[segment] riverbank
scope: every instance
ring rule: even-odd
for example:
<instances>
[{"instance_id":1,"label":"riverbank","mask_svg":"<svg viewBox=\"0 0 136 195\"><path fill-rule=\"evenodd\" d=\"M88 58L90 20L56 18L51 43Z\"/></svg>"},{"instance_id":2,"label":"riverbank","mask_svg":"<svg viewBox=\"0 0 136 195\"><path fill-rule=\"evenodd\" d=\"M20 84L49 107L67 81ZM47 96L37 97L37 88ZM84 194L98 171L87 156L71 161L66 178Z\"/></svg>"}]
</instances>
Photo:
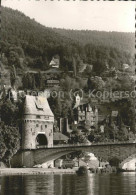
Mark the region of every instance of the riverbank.
<instances>
[{"instance_id":1,"label":"riverbank","mask_svg":"<svg viewBox=\"0 0 136 195\"><path fill-rule=\"evenodd\" d=\"M3 168L1 169L0 170L0 176L7 175L38 175L53 174L74 174L76 173L76 169L66 169L50 168L51 169L47 168Z\"/></svg>"},{"instance_id":2,"label":"riverbank","mask_svg":"<svg viewBox=\"0 0 136 195\"><path fill-rule=\"evenodd\" d=\"M76 174L76 172L78 169L79 168L69 169L71 168L66 169L50 168L0 168L0 176L7 175L44 175L48 174L46 175L57 174ZM105 173L122 172L134 172L136 171L131 171L117 170L119 171L97 169L93 169L88 171L91 173L96 173L94 174L101 173Z\"/></svg>"}]
</instances>

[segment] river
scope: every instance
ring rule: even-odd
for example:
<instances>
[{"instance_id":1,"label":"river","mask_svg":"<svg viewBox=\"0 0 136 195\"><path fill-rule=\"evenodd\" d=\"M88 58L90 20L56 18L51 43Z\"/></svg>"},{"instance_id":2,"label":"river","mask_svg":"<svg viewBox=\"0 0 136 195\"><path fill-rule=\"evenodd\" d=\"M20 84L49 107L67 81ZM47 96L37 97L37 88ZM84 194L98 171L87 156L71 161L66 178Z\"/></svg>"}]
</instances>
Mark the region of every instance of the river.
<instances>
[{"instance_id":1,"label":"river","mask_svg":"<svg viewBox=\"0 0 136 195\"><path fill-rule=\"evenodd\" d=\"M69 174L53 175L38 175L8 176L4 176L0 177L1 190L0 194L3 195L136 195L136 173L120 173L116 174L111 173L113 174L91 174L82 176L74 175L76 174L67 175Z\"/></svg>"}]
</instances>

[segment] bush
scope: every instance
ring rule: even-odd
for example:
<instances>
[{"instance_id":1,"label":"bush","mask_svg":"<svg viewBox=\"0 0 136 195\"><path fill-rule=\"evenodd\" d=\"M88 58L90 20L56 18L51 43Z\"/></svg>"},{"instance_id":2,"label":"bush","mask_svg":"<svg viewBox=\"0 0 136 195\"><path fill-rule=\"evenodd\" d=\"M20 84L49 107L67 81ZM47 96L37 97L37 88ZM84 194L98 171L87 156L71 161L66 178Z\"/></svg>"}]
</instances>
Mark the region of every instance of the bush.
<instances>
[{"instance_id":1,"label":"bush","mask_svg":"<svg viewBox=\"0 0 136 195\"><path fill-rule=\"evenodd\" d=\"M88 172L88 170L86 166L80 166L78 170L77 169L77 174L82 175L89 173Z\"/></svg>"}]
</instances>

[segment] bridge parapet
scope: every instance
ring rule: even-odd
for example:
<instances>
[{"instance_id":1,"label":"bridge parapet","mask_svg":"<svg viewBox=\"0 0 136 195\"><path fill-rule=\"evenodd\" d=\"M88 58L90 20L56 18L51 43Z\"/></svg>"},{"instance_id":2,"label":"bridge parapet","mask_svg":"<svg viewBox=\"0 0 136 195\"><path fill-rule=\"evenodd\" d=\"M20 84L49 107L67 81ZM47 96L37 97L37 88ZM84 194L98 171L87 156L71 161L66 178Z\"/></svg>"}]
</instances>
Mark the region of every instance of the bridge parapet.
<instances>
[{"instance_id":1,"label":"bridge parapet","mask_svg":"<svg viewBox=\"0 0 136 195\"><path fill-rule=\"evenodd\" d=\"M125 163L125 159L129 159L129 157L136 154L136 143L120 142L116 143L101 143L93 144L95 143L88 145L90 144L67 144L59 145L52 147L43 147L41 148L24 150L20 151L20 153L16 155L16 159L18 162L20 158L21 167L22 166L31 167L35 165L36 164L42 164L42 163L57 159L64 155L75 152L79 151L92 153L98 158L105 162L109 162L112 159L116 158L118 159L120 163L124 161Z\"/></svg>"},{"instance_id":2,"label":"bridge parapet","mask_svg":"<svg viewBox=\"0 0 136 195\"><path fill-rule=\"evenodd\" d=\"M91 143L85 143L71 144L60 144L54 145L50 147L46 146L37 146L37 149L48 148L60 148L65 147L63 148L68 147L73 147L88 146L102 146L107 145L105 146L110 145L108 146L113 145L121 145L128 144L128 145L136 143L136 142L129 142L125 141L127 142L105 142L93 143L89 142Z\"/></svg>"}]
</instances>

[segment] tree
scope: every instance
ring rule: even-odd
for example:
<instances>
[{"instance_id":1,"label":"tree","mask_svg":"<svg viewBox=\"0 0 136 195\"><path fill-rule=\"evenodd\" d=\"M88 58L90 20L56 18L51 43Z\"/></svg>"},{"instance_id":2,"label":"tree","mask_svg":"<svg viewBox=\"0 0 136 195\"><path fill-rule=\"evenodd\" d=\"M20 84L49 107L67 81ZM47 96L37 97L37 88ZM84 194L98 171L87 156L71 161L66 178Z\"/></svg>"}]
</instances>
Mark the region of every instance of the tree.
<instances>
[{"instance_id":1,"label":"tree","mask_svg":"<svg viewBox=\"0 0 136 195\"><path fill-rule=\"evenodd\" d=\"M106 70L107 70L107 67L105 63L105 60L102 61L102 59L99 59L93 63L93 72L97 73L95 74L99 76Z\"/></svg>"},{"instance_id":2,"label":"tree","mask_svg":"<svg viewBox=\"0 0 136 195\"><path fill-rule=\"evenodd\" d=\"M107 78L106 82L105 83L105 89L106 89L110 91L116 91L121 89L121 86L119 82L118 81L118 80L111 78Z\"/></svg>"},{"instance_id":3,"label":"tree","mask_svg":"<svg viewBox=\"0 0 136 195\"><path fill-rule=\"evenodd\" d=\"M44 64L41 56L39 57L34 60L34 62L33 67L36 68L41 69L39 70L44 70Z\"/></svg>"},{"instance_id":4,"label":"tree","mask_svg":"<svg viewBox=\"0 0 136 195\"><path fill-rule=\"evenodd\" d=\"M9 58L8 62L9 66L15 65L14 66L19 68L20 66L21 68L20 63L19 57L18 53L17 53L14 51L10 51L9 53L9 57L8 60Z\"/></svg>"},{"instance_id":5,"label":"tree","mask_svg":"<svg viewBox=\"0 0 136 195\"><path fill-rule=\"evenodd\" d=\"M88 86L89 91L90 90L94 90L95 88L96 92L98 90L103 90L105 86L105 82L103 81L101 77L96 76L94 77L89 78L91 77L89 77L87 82Z\"/></svg>"},{"instance_id":6,"label":"tree","mask_svg":"<svg viewBox=\"0 0 136 195\"><path fill-rule=\"evenodd\" d=\"M121 128L119 131L118 136L119 141L128 141L129 139L129 134L127 129L122 123Z\"/></svg>"},{"instance_id":7,"label":"tree","mask_svg":"<svg viewBox=\"0 0 136 195\"><path fill-rule=\"evenodd\" d=\"M10 72L10 78L11 86L14 88L16 80L16 70L14 65L13 65Z\"/></svg>"},{"instance_id":8,"label":"tree","mask_svg":"<svg viewBox=\"0 0 136 195\"><path fill-rule=\"evenodd\" d=\"M4 140L1 129L0 127L0 161L2 161L4 156L5 156L6 150L7 150L6 145L4 141Z\"/></svg>"},{"instance_id":9,"label":"tree","mask_svg":"<svg viewBox=\"0 0 136 195\"><path fill-rule=\"evenodd\" d=\"M92 76L92 68L93 66L89 64L87 64L86 69L84 71L84 75L86 75L90 77Z\"/></svg>"},{"instance_id":10,"label":"tree","mask_svg":"<svg viewBox=\"0 0 136 195\"><path fill-rule=\"evenodd\" d=\"M37 73L34 77L36 88L40 90L43 90L45 86L43 76L40 70L38 73L38 75Z\"/></svg>"},{"instance_id":11,"label":"tree","mask_svg":"<svg viewBox=\"0 0 136 195\"><path fill-rule=\"evenodd\" d=\"M73 65L74 76L76 77L77 73L77 69L76 62L75 58L73 57L72 61Z\"/></svg>"},{"instance_id":12,"label":"tree","mask_svg":"<svg viewBox=\"0 0 136 195\"><path fill-rule=\"evenodd\" d=\"M35 79L34 75L32 75L28 73L26 75L25 73L22 79L23 88L26 89L35 89L36 88L35 83Z\"/></svg>"},{"instance_id":13,"label":"tree","mask_svg":"<svg viewBox=\"0 0 136 195\"><path fill-rule=\"evenodd\" d=\"M0 113L1 119L5 124L11 126L9 125L14 126L16 126L17 118L18 109L11 101L7 99L6 101L2 102L1 101L0 108Z\"/></svg>"},{"instance_id":14,"label":"tree","mask_svg":"<svg viewBox=\"0 0 136 195\"><path fill-rule=\"evenodd\" d=\"M73 131L70 139L70 143L88 143L88 138L87 140L88 134L87 136L77 128L77 125L73 125L72 130L73 128Z\"/></svg>"},{"instance_id":15,"label":"tree","mask_svg":"<svg viewBox=\"0 0 136 195\"><path fill-rule=\"evenodd\" d=\"M45 70L49 69L50 65L49 67L49 63L48 60L46 56L44 56L43 59L43 70Z\"/></svg>"},{"instance_id":16,"label":"tree","mask_svg":"<svg viewBox=\"0 0 136 195\"><path fill-rule=\"evenodd\" d=\"M122 74L120 77L120 81L121 89L119 90L126 91L132 91L134 87L134 82L130 75L126 74Z\"/></svg>"},{"instance_id":17,"label":"tree","mask_svg":"<svg viewBox=\"0 0 136 195\"><path fill-rule=\"evenodd\" d=\"M80 87L78 82L76 82L76 80L71 78L68 76L66 76L66 78L61 80L60 83L60 87L61 85L62 89L65 89L63 90L69 93L71 89L79 89Z\"/></svg>"},{"instance_id":18,"label":"tree","mask_svg":"<svg viewBox=\"0 0 136 195\"><path fill-rule=\"evenodd\" d=\"M16 152L17 152L20 147L20 138L19 129L15 127L5 125L5 124L1 122L0 125L0 149L1 147L0 152L0 160L4 162L10 166L8 167L12 166L10 164L11 159Z\"/></svg>"}]
</instances>

